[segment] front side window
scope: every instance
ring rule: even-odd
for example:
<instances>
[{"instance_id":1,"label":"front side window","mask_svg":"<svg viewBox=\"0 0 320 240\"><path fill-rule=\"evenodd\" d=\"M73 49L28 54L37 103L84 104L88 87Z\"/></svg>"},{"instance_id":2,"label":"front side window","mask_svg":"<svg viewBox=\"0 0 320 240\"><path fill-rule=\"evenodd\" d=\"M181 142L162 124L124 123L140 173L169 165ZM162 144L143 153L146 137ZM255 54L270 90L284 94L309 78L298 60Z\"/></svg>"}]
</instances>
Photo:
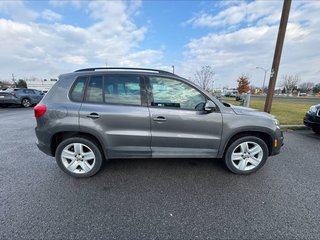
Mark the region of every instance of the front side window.
<instances>
[{"instance_id":1,"label":"front side window","mask_svg":"<svg viewBox=\"0 0 320 240\"><path fill-rule=\"evenodd\" d=\"M136 105L141 105L141 93L140 86L141 78L136 76L124 76L118 75L120 76L113 75L115 76L106 76L104 81L104 89L105 103L125 104Z\"/></svg>"},{"instance_id":2,"label":"front side window","mask_svg":"<svg viewBox=\"0 0 320 240\"><path fill-rule=\"evenodd\" d=\"M85 101L90 102L95 102L102 103L103 101L103 90L102 86L103 82L102 83L103 77L101 76L95 76L90 78L86 91L85 97Z\"/></svg>"},{"instance_id":3,"label":"front side window","mask_svg":"<svg viewBox=\"0 0 320 240\"><path fill-rule=\"evenodd\" d=\"M187 84L180 81L166 78L154 77L150 77L150 84L152 89L153 97L152 102L151 100L151 105L157 107L165 107L185 109L192 110L197 110L202 111L204 107L206 100L203 94L193 87Z\"/></svg>"}]
</instances>

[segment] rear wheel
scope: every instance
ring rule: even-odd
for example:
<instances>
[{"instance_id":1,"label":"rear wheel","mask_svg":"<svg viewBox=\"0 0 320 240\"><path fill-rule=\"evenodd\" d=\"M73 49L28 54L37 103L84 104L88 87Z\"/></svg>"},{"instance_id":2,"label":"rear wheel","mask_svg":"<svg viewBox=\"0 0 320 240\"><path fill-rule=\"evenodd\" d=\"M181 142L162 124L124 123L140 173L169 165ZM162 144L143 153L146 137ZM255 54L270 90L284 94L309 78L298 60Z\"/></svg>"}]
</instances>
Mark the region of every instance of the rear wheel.
<instances>
[{"instance_id":1,"label":"rear wheel","mask_svg":"<svg viewBox=\"0 0 320 240\"><path fill-rule=\"evenodd\" d=\"M80 137L73 137L65 140L60 143L56 150L56 159L57 163L62 170L69 175L75 177L89 177L95 175L100 169L102 165L102 155L97 143L95 141Z\"/></svg>"},{"instance_id":2,"label":"rear wheel","mask_svg":"<svg viewBox=\"0 0 320 240\"><path fill-rule=\"evenodd\" d=\"M257 137L251 136L245 136L247 137L242 137L234 141L228 148L225 155L225 162L227 167L231 172L239 174L249 174L255 172L261 168L265 163L267 159L269 153L268 148L265 142L261 139Z\"/></svg>"},{"instance_id":3,"label":"rear wheel","mask_svg":"<svg viewBox=\"0 0 320 240\"><path fill-rule=\"evenodd\" d=\"M312 128L313 132L317 133L315 134L320 134L320 127L318 128Z\"/></svg>"},{"instance_id":4,"label":"rear wheel","mask_svg":"<svg viewBox=\"0 0 320 240\"><path fill-rule=\"evenodd\" d=\"M31 106L31 102L28 98L24 98L23 100L22 98L21 104L22 106L27 108Z\"/></svg>"}]
</instances>

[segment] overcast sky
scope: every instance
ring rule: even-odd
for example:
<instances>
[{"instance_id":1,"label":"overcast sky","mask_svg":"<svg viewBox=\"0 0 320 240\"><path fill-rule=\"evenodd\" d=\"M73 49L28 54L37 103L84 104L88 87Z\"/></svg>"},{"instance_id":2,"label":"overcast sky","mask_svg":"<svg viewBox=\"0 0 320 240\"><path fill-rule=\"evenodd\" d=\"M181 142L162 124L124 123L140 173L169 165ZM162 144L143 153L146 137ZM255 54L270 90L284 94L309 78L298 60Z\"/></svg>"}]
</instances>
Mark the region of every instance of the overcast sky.
<instances>
[{"instance_id":1,"label":"overcast sky","mask_svg":"<svg viewBox=\"0 0 320 240\"><path fill-rule=\"evenodd\" d=\"M282 7L282 1L122 1L2 1L0 3L0 67L0 80L10 79L13 72L17 78L56 78L59 74L86 67L113 66L148 67L171 70L171 66L175 65L176 73L189 79L193 77L195 71L208 64L216 70L214 87L235 87L238 76L244 73L249 75L252 85L262 86L264 72L255 67L271 68L272 61ZM311 81L320 83L320 1L300 1L294 0L291 9L278 80L280 82L282 74L300 74L302 82Z\"/></svg>"}]
</instances>

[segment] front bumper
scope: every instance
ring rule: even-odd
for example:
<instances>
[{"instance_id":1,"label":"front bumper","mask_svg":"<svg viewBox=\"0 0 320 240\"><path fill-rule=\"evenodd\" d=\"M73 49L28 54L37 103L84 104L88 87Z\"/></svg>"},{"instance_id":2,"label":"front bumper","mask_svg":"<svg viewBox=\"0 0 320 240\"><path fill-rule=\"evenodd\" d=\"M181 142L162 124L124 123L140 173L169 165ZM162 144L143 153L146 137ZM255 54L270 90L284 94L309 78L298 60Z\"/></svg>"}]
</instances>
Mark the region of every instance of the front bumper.
<instances>
[{"instance_id":1,"label":"front bumper","mask_svg":"<svg viewBox=\"0 0 320 240\"><path fill-rule=\"evenodd\" d=\"M284 144L284 140L283 131L282 133L281 129L277 129L275 132L274 138L272 144L271 153L270 151L270 156L276 155L280 153L281 148Z\"/></svg>"},{"instance_id":2,"label":"front bumper","mask_svg":"<svg viewBox=\"0 0 320 240\"><path fill-rule=\"evenodd\" d=\"M315 114L311 114L307 112L304 118L304 124L305 126L313 128L314 127L318 127L319 129L320 125L320 117Z\"/></svg>"}]
</instances>

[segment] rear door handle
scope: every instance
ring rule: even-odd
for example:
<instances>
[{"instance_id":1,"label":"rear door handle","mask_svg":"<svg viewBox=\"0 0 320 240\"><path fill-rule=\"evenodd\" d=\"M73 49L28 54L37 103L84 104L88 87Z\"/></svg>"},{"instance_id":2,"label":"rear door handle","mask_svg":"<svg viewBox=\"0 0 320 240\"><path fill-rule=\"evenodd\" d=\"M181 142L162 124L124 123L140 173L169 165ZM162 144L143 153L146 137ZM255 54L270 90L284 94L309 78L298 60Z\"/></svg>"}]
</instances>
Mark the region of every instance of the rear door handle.
<instances>
[{"instance_id":1,"label":"rear door handle","mask_svg":"<svg viewBox=\"0 0 320 240\"><path fill-rule=\"evenodd\" d=\"M162 116L156 116L158 117L154 117L153 120L155 121L162 122L166 121L166 118Z\"/></svg>"},{"instance_id":2,"label":"rear door handle","mask_svg":"<svg viewBox=\"0 0 320 240\"><path fill-rule=\"evenodd\" d=\"M100 117L99 114L95 113L90 113L90 114L86 116L89 118L96 119Z\"/></svg>"}]
</instances>

